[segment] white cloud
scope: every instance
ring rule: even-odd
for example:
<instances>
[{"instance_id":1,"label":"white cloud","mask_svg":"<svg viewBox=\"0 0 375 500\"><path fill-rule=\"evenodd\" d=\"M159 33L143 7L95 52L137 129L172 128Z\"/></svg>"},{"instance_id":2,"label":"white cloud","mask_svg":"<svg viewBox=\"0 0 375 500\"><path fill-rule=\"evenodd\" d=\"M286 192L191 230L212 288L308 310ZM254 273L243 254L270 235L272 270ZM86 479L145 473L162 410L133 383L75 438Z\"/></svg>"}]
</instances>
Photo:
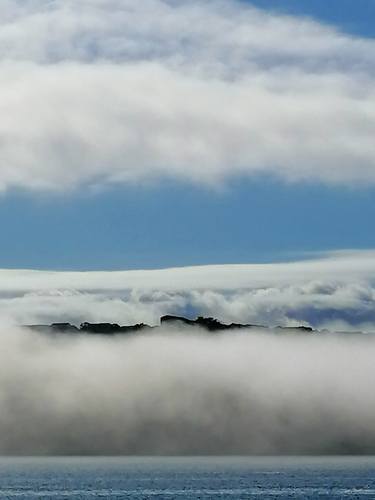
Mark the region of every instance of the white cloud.
<instances>
[{"instance_id":1,"label":"white cloud","mask_svg":"<svg viewBox=\"0 0 375 500\"><path fill-rule=\"evenodd\" d=\"M157 324L163 314L209 315L217 317L222 320L255 324L288 326L302 324L331 329L375 331L375 252L338 252L314 260L279 264L207 266L147 271L85 272L59 272L12 270L0 270L0 316L16 324L43 323L58 321L70 321L77 324L85 320L96 322L107 321L129 324L140 322Z\"/></svg>"},{"instance_id":2,"label":"white cloud","mask_svg":"<svg viewBox=\"0 0 375 500\"><path fill-rule=\"evenodd\" d=\"M374 97L375 41L346 35L311 20L264 12L233 1L182 1L86 0L81 2L36 0L31 2L4 1L0 8L0 188L20 187L25 189L52 190L131 182L167 177L190 182L215 184L236 175L272 174L288 180L314 180L342 184L375 182L375 114Z\"/></svg>"}]
</instances>

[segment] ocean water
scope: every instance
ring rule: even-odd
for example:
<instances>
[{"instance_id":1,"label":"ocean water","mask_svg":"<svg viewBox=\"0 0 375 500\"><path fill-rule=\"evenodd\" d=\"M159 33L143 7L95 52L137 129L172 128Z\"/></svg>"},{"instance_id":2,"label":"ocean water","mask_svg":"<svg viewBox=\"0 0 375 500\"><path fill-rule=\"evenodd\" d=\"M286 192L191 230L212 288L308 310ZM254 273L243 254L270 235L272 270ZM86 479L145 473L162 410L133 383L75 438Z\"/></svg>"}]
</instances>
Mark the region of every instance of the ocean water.
<instances>
[{"instance_id":1,"label":"ocean water","mask_svg":"<svg viewBox=\"0 0 375 500\"><path fill-rule=\"evenodd\" d=\"M259 458L255 457L143 458L139 457L97 458L0 458L0 498L41 499L93 499L97 498L120 499L238 499L259 498L263 499L282 498L314 499L327 498L375 498L375 457L273 457Z\"/></svg>"}]
</instances>

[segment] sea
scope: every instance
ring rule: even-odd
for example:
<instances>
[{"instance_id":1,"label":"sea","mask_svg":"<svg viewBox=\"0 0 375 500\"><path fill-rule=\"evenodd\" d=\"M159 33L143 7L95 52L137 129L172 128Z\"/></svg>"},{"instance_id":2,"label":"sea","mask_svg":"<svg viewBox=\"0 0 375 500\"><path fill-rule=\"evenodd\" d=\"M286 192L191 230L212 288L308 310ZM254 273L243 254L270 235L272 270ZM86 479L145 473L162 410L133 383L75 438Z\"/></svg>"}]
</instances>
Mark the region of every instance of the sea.
<instances>
[{"instance_id":1,"label":"sea","mask_svg":"<svg viewBox=\"0 0 375 500\"><path fill-rule=\"evenodd\" d=\"M375 457L344 457L148 457L95 457L0 458L0 498L9 499L130 499L271 499L277 498L294 499L347 499L375 498Z\"/></svg>"}]
</instances>

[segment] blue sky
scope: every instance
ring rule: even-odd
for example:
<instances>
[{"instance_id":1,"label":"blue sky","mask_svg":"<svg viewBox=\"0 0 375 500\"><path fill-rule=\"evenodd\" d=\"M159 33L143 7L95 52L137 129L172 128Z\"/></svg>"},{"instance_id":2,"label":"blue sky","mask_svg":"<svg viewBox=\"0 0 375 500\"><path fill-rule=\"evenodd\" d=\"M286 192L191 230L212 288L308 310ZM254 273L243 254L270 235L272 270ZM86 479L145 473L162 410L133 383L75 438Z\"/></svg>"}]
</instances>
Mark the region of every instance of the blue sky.
<instances>
[{"instance_id":1,"label":"blue sky","mask_svg":"<svg viewBox=\"0 0 375 500\"><path fill-rule=\"evenodd\" d=\"M111 189L101 194L84 194L53 198L9 194L3 199L0 222L7 232L1 248L2 267L17 267L55 269L80 269L152 268L198 264L284 261L304 257L306 253L346 248L375 248L374 217L374 190L358 190L331 188L312 184L291 185L269 180L235 182L223 192L195 188L171 182L164 186Z\"/></svg>"},{"instance_id":2,"label":"blue sky","mask_svg":"<svg viewBox=\"0 0 375 500\"><path fill-rule=\"evenodd\" d=\"M237 175L227 177L224 183L209 183L199 178L199 163L193 179L184 180L183 176L152 179L142 178L132 182L112 182L93 190L84 178L75 185L59 192L50 188L48 175L38 177L43 159L37 157L31 167L24 167L30 176L20 184L12 180L5 188L0 200L0 222L2 229L2 242L0 248L0 268L75 269L134 269L221 263L268 262L301 258L310 252L321 252L337 249L363 249L375 247L375 234L373 230L375 190L372 179L368 182L351 174L347 180L327 180L324 173L308 175L306 179L285 179L278 175ZM373 24L375 4L372 0L313 0L278 1L274 0L258 0L250 3L270 12L285 12L294 16L309 16L359 38L375 36ZM69 153L65 150L60 155L69 163ZM32 185L36 178L42 187ZM40 56L29 55L31 61ZM331 167L327 161L326 171ZM20 113L19 120L25 119Z\"/></svg>"},{"instance_id":3,"label":"blue sky","mask_svg":"<svg viewBox=\"0 0 375 500\"><path fill-rule=\"evenodd\" d=\"M244 0L247 2L265 9L275 9L281 12L285 12L290 14L306 16L311 16L324 22L333 24L343 31L362 36L374 37L375 29L373 21L375 13L375 3L371 0L328 0L253 0L255 1Z\"/></svg>"}]
</instances>

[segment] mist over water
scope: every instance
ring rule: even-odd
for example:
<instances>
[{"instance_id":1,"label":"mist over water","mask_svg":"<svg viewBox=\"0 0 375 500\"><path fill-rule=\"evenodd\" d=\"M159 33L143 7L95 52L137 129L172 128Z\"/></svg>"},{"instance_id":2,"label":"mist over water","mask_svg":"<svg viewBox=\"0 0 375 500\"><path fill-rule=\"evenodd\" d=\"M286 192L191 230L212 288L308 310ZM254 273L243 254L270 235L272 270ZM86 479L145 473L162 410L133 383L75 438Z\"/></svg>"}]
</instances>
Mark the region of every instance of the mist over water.
<instances>
[{"instance_id":1,"label":"mist over water","mask_svg":"<svg viewBox=\"0 0 375 500\"><path fill-rule=\"evenodd\" d=\"M254 330L211 335L192 329L155 331L148 334L129 337L73 336L50 336L4 326L0 334L0 454L294 454L375 453L375 403L374 390L375 370L375 340L370 336L337 335L274 334Z\"/></svg>"}]
</instances>

